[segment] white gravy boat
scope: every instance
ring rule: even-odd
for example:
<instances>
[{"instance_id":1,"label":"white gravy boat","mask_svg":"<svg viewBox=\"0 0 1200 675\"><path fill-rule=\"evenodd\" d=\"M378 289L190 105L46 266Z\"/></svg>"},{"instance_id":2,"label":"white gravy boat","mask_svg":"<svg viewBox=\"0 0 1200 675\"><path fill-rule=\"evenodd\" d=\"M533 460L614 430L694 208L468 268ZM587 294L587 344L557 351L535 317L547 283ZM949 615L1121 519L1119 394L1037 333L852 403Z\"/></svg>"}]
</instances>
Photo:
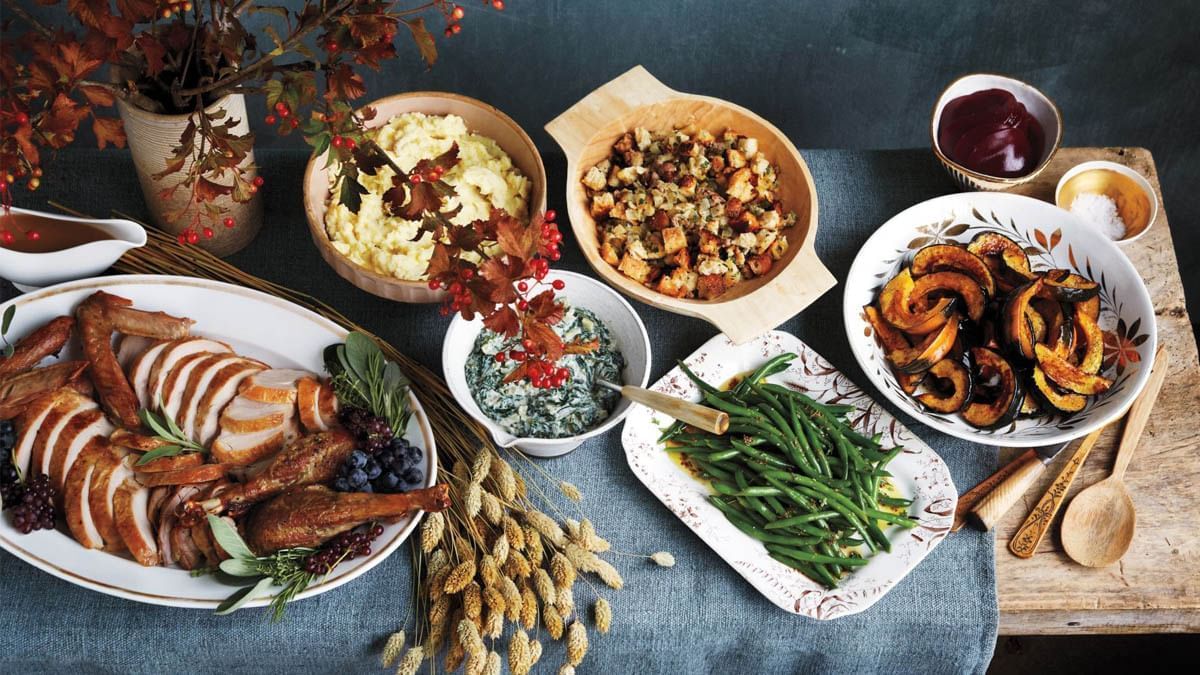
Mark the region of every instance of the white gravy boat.
<instances>
[{"instance_id":1,"label":"white gravy boat","mask_svg":"<svg viewBox=\"0 0 1200 675\"><path fill-rule=\"evenodd\" d=\"M12 214L26 214L59 221L85 223L108 234L112 238L82 244L57 251L40 253L19 252L0 245L0 278L9 280L22 292L63 282L97 276L109 268L128 250L146 245L147 237L144 228L133 221L122 219L100 219L80 218L12 207Z\"/></svg>"}]
</instances>

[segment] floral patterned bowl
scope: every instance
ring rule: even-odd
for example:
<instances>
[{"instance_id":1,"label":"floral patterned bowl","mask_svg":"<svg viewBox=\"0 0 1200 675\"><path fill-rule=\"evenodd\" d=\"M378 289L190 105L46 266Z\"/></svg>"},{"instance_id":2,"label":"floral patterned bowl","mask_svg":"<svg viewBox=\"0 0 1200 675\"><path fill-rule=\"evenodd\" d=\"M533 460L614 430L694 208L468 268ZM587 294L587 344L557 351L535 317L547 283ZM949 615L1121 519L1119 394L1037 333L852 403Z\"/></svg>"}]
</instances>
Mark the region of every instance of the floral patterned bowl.
<instances>
[{"instance_id":1,"label":"floral patterned bowl","mask_svg":"<svg viewBox=\"0 0 1200 675\"><path fill-rule=\"evenodd\" d=\"M1112 242L1096 234L1088 225L1066 211L1039 200L1018 195L976 192L951 195L928 200L902 211L880 227L861 248L849 272L845 288L843 314L848 339L856 359L872 383L901 410L938 431L987 445L1026 447L1050 445L1076 439L1120 417L1133 402L1148 379L1156 344L1155 316L1149 293L1137 270ZM922 247L936 243L964 243L985 230L1002 234L1023 245L1035 270L1066 268L1099 283L1101 308L1099 323L1104 333L1104 359L1101 373L1115 381L1106 393L1092 398L1085 409L1076 414L1021 418L999 429L983 430L970 426L957 415L927 412L901 390L866 319L863 307L877 298L880 288Z\"/></svg>"}]
</instances>

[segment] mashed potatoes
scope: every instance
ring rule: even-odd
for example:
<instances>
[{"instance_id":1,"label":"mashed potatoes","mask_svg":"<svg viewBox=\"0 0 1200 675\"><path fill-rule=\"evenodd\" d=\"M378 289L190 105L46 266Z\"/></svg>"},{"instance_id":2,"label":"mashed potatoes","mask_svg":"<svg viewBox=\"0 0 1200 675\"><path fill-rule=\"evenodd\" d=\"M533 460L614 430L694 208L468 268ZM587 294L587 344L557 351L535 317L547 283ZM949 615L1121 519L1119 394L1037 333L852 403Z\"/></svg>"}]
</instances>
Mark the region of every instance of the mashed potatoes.
<instances>
[{"instance_id":1,"label":"mashed potatoes","mask_svg":"<svg viewBox=\"0 0 1200 675\"><path fill-rule=\"evenodd\" d=\"M375 140L402 170L409 171L422 159L431 159L447 151L454 143L458 144L459 163L445 173L442 180L454 188L457 195L448 199L444 210L449 212L461 204L461 211L451 220L458 225L489 217L492 208L501 209L520 219L527 218L531 183L513 164L511 159L492 139L470 132L461 117L406 113L393 118L376 132ZM425 279L425 270L433 251L432 233L419 235L419 222L387 215L381 195L390 187L394 172L386 166L374 176L360 175L359 182L367 189L357 215L336 200L340 193L336 171L332 169L332 197L325 218L326 231L334 247L351 260L377 272L406 280Z\"/></svg>"}]
</instances>

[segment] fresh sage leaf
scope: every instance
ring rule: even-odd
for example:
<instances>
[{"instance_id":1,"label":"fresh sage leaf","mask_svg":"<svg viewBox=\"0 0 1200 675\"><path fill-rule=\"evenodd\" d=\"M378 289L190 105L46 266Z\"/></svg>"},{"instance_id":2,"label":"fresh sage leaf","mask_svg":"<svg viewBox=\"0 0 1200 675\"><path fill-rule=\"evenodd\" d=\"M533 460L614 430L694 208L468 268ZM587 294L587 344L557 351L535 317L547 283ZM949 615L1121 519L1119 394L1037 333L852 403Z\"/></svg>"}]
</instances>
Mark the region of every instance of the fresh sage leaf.
<instances>
[{"instance_id":1,"label":"fresh sage leaf","mask_svg":"<svg viewBox=\"0 0 1200 675\"><path fill-rule=\"evenodd\" d=\"M214 538L224 551L236 559L257 560L257 558L244 541L233 525L215 515L209 514L207 520Z\"/></svg>"},{"instance_id":2,"label":"fresh sage leaf","mask_svg":"<svg viewBox=\"0 0 1200 675\"><path fill-rule=\"evenodd\" d=\"M222 561L219 566L220 570L230 575L242 577L252 577L263 573L256 560L252 561L241 557L234 557Z\"/></svg>"},{"instance_id":3,"label":"fresh sage leaf","mask_svg":"<svg viewBox=\"0 0 1200 675\"><path fill-rule=\"evenodd\" d=\"M160 446L149 451L143 454L135 464L141 466L163 457L171 457L181 454L183 450L182 446L172 444Z\"/></svg>"},{"instance_id":4,"label":"fresh sage leaf","mask_svg":"<svg viewBox=\"0 0 1200 675\"><path fill-rule=\"evenodd\" d=\"M0 323L0 334L7 334L11 326L11 324L15 315L16 306L15 304L9 306L4 312L2 320Z\"/></svg>"},{"instance_id":5,"label":"fresh sage leaf","mask_svg":"<svg viewBox=\"0 0 1200 675\"><path fill-rule=\"evenodd\" d=\"M271 586L273 582L270 577L264 577L255 584L242 588L232 594L217 607L215 614L220 615L227 615L243 607L257 595Z\"/></svg>"}]
</instances>

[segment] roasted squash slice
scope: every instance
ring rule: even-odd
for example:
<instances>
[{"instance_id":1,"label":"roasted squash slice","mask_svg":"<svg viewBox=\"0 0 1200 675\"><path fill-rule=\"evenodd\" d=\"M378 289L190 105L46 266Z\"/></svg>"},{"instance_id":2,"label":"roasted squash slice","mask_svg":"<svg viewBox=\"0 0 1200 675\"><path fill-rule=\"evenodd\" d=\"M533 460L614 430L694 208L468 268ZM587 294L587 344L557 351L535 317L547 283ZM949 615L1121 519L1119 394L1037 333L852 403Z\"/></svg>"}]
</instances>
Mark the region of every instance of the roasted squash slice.
<instances>
[{"instance_id":1,"label":"roasted squash slice","mask_svg":"<svg viewBox=\"0 0 1200 675\"><path fill-rule=\"evenodd\" d=\"M913 276L918 278L930 273L940 271L952 271L965 274L973 279L990 298L996 295L996 283L991 271L983 259L960 246L948 244L936 244L920 249L914 257L911 266Z\"/></svg>"},{"instance_id":2,"label":"roasted squash slice","mask_svg":"<svg viewBox=\"0 0 1200 675\"><path fill-rule=\"evenodd\" d=\"M1025 312L1025 318L1028 323L1033 339L1035 343L1045 343L1047 336L1047 325L1044 318L1031 306L1027 306Z\"/></svg>"},{"instance_id":3,"label":"roasted squash slice","mask_svg":"<svg viewBox=\"0 0 1200 675\"><path fill-rule=\"evenodd\" d=\"M1000 234L992 232L984 232L975 236L967 247L968 252L984 258L994 255L1002 264L998 269L994 266L990 268L994 275L998 272L1009 274L1025 281L1032 280L1036 276L1033 272L1027 255L1019 244L1011 239Z\"/></svg>"},{"instance_id":4,"label":"roasted squash slice","mask_svg":"<svg viewBox=\"0 0 1200 675\"><path fill-rule=\"evenodd\" d=\"M1040 367L1034 367L1030 378L1033 385L1033 390L1040 403L1046 407L1064 413L1075 413L1083 410L1087 403L1087 398L1079 394L1063 391L1050 381Z\"/></svg>"},{"instance_id":5,"label":"roasted squash slice","mask_svg":"<svg viewBox=\"0 0 1200 675\"><path fill-rule=\"evenodd\" d=\"M1112 386L1113 381L1101 376L1085 372L1055 354L1053 350L1039 343L1035 348L1039 368L1043 371L1048 378L1062 388L1075 393L1086 395L1096 395L1106 391Z\"/></svg>"},{"instance_id":6,"label":"roasted squash slice","mask_svg":"<svg viewBox=\"0 0 1200 675\"><path fill-rule=\"evenodd\" d=\"M950 359L944 359L934 364L926 374L926 387L932 390L916 397L919 403L927 409L942 413L953 413L962 410L967 404L972 394L973 384L970 370L960 362Z\"/></svg>"},{"instance_id":7,"label":"roasted squash slice","mask_svg":"<svg viewBox=\"0 0 1200 675\"><path fill-rule=\"evenodd\" d=\"M1038 402L1036 397L1027 391L1023 397L1019 413L1022 416L1035 416L1041 411L1041 407Z\"/></svg>"},{"instance_id":8,"label":"roasted squash slice","mask_svg":"<svg viewBox=\"0 0 1200 675\"><path fill-rule=\"evenodd\" d=\"M1065 357L1070 354L1074 339L1074 330L1071 317L1070 305L1065 305L1056 301L1038 297L1031 301L1031 305L1046 325L1045 338L1039 341L1051 347L1061 356Z\"/></svg>"},{"instance_id":9,"label":"roasted squash slice","mask_svg":"<svg viewBox=\"0 0 1200 675\"><path fill-rule=\"evenodd\" d=\"M1042 285L1040 278L1015 289L1009 296L1002 310L1002 329L1004 341L1017 354L1026 359L1031 360L1035 358L1034 349L1035 340L1027 315L1031 300L1036 296Z\"/></svg>"},{"instance_id":10,"label":"roasted squash slice","mask_svg":"<svg viewBox=\"0 0 1200 675\"><path fill-rule=\"evenodd\" d=\"M915 283L908 268L904 268L881 289L879 304L882 317L894 327L911 334L924 335L935 331L942 327L953 313L955 300L951 298L942 298L931 308L917 311L913 309L913 292Z\"/></svg>"},{"instance_id":11,"label":"roasted squash slice","mask_svg":"<svg viewBox=\"0 0 1200 675\"><path fill-rule=\"evenodd\" d=\"M875 336L886 354L910 348L910 343L904 334L883 320L878 309L872 305L864 306L864 312L873 329ZM925 373L905 373L893 368L894 373L901 388L907 394L913 394L924 379Z\"/></svg>"},{"instance_id":12,"label":"roasted squash slice","mask_svg":"<svg viewBox=\"0 0 1200 675\"><path fill-rule=\"evenodd\" d=\"M952 295L956 296L964 302L966 314L973 321L980 321L986 308L987 297L982 287L970 276L956 272L944 271L929 274L916 279L910 300L918 307L935 305L934 297Z\"/></svg>"},{"instance_id":13,"label":"roasted squash slice","mask_svg":"<svg viewBox=\"0 0 1200 675\"><path fill-rule=\"evenodd\" d=\"M1010 363L993 350L978 347L971 350L971 356L974 366L974 383L972 400L967 404L962 413L964 420L973 426L983 429L995 428L1011 423L1019 412L1023 401L1023 391L1016 373ZM988 384L994 379L995 384Z\"/></svg>"},{"instance_id":14,"label":"roasted squash slice","mask_svg":"<svg viewBox=\"0 0 1200 675\"><path fill-rule=\"evenodd\" d=\"M1044 282L1041 296L1064 302L1077 303L1086 301L1098 296L1100 287L1098 283L1089 280L1081 276L1062 269L1047 270L1043 275Z\"/></svg>"},{"instance_id":15,"label":"roasted squash slice","mask_svg":"<svg viewBox=\"0 0 1200 675\"><path fill-rule=\"evenodd\" d=\"M1088 315L1094 321L1099 321L1100 305L1099 295L1083 302L1075 304L1078 313Z\"/></svg>"},{"instance_id":16,"label":"roasted squash slice","mask_svg":"<svg viewBox=\"0 0 1200 675\"><path fill-rule=\"evenodd\" d=\"M1077 367L1085 373L1093 374L1098 373L1103 361L1103 334L1095 320L1089 315L1083 312L1078 312L1074 322L1074 354L1078 356Z\"/></svg>"},{"instance_id":17,"label":"roasted squash slice","mask_svg":"<svg viewBox=\"0 0 1200 675\"><path fill-rule=\"evenodd\" d=\"M927 336L919 345L889 353L888 358L896 369L905 373L918 373L928 370L933 364L944 359L954 346L958 333L959 322L956 315L944 324L940 330Z\"/></svg>"}]
</instances>

